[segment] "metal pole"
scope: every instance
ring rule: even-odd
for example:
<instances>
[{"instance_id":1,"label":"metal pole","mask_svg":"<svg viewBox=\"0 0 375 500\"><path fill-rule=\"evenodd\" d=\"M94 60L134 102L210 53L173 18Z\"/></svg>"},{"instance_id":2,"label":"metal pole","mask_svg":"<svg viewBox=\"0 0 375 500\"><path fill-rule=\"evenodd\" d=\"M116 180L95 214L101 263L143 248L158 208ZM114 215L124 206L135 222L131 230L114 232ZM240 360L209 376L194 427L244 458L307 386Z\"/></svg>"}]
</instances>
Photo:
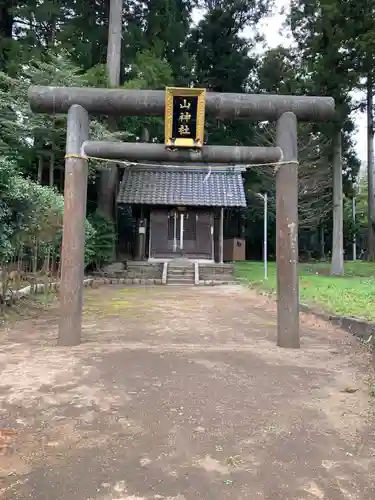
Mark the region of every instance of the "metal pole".
<instances>
[{"instance_id":1,"label":"metal pole","mask_svg":"<svg viewBox=\"0 0 375 500\"><path fill-rule=\"evenodd\" d=\"M177 250L177 213L178 212L174 211L173 216L173 227L174 231L173 242L173 252L176 252Z\"/></svg>"},{"instance_id":2,"label":"metal pole","mask_svg":"<svg viewBox=\"0 0 375 500\"><path fill-rule=\"evenodd\" d=\"M267 280L268 278L268 251L267 247L268 233L268 196L266 192L263 197L264 201L264 242L263 246L264 252L264 279Z\"/></svg>"},{"instance_id":3,"label":"metal pole","mask_svg":"<svg viewBox=\"0 0 375 500\"><path fill-rule=\"evenodd\" d=\"M184 212L180 213L180 250L183 250L184 246Z\"/></svg>"},{"instance_id":4,"label":"metal pole","mask_svg":"<svg viewBox=\"0 0 375 500\"><path fill-rule=\"evenodd\" d=\"M332 237L333 243L332 247L331 268L331 276L344 276L344 252L343 229L344 210L343 199L342 153L342 134L341 130L335 130L333 138L333 159L332 163L333 185L333 218Z\"/></svg>"},{"instance_id":5,"label":"metal pole","mask_svg":"<svg viewBox=\"0 0 375 500\"><path fill-rule=\"evenodd\" d=\"M224 251L224 247L223 249L224 243L224 209L225 208L221 207L220 212L220 219L219 238L219 259L221 264L223 263Z\"/></svg>"},{"instance_id":6,"label":"metal pole","mask_svg":"<svg viewBox=\"0 0 375 500\"><path fill-rule=\"evenodd\" d=\"M291 161L291 163L279 165L276 178L276 234L277 240L276 244L277 264L277 345L286 348L300 348L299 317L299 293L298 270L298 187L297 144L297 119L294 113L284 113L277 122L276 136L277 144L283 151L283 162Z\"/></svg>"},{"instance_id":7,"label":"metal pole","mask_svg":"<svg viewBox=\"0 0 375 500\"><path fill-rule=\"evenodd\" d=\"M71 346L80 344L81 337L83 294L85 225L87 190L87 179L88 173L87 160L81 156L81 145L88 138L89 120L87 111L79 105L73 105L68 111L65 171L64 202L63 237L62 242L61 267L60 302L60 317L58 337L58 345L65 346Z\"/></svg>"},{"instance_id":8,"label":"metal pole","mask_svg":"<svg viewBox=\"0 0 375 500\"><path fill-rule=\"evenodd\" d=\"M357 259L356 244L356 228L355 230L356 222L356 198L357 197L353 196L352 201L352 209L353 225L354 229L353 238L353 261L356 261Z\"/></svg>"},{"instance_id":9,"label":"metal pole","mask_svg":"<svg viewBox=\"0 0 375 500\"><path fill-rule=\"evenodd\" d=\"M140 216L138 220L138 229L137 233L138 246L137 250L138 256L138 260L141 261L144 259L144 253L145 236L144 213L143 206L141 206L140 211Z\"/></svg>"}]
</instances>

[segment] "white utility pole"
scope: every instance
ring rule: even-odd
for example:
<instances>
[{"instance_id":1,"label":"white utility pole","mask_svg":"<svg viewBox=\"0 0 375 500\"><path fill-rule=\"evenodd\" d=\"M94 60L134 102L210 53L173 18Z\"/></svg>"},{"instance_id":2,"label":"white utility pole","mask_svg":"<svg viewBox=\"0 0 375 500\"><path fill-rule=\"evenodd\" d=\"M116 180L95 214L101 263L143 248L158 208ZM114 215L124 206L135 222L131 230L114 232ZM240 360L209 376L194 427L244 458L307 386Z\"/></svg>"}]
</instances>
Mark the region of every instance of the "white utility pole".
<instances>
[{"instance_id":1,"label":"white utility pole","mask_svg":"<svg viewBox=\"0 0 375 500\"><path fill-rule=\"evenodd\" d=\"M267 280L268 278L268 251L267 247L268 239L268 197L267 193L262 194L258 192L258 196L259 196L263 199L264 203L263 217L264 221L263 242L263 251L264 271L264 279Z\"/></svg>"}]
</instances>

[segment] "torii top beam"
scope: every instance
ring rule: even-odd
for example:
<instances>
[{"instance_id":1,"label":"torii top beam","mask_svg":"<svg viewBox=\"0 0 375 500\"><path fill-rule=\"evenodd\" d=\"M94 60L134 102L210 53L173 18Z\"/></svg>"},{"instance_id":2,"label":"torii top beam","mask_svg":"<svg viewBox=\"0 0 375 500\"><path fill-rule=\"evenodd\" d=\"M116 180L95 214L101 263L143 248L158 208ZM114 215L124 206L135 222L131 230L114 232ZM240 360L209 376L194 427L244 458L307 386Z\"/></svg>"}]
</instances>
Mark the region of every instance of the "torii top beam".
<instances>
[{"instance_id":1,"label":"torii top beam","mask_svg":"<svg viewBox=\"0 0 375 500\"><path fill-rule=\"evenodd\" d=\"M79 104L92 114L98 114L132 116L164 116L165 100L165 92L156 90L137 90L73 87L31 86L28 91L28 97L31 109L35 112L46 113L67 113L72 104ZM253 121L264 120L275 121L285 112L293 112L299 121L308 121L319 122L334 119L335 115L335 106L334 99L329 97L276 95L270 94L251 94L215 93L207 92L206 97L206 111L208 115L221 119L246 118Z\"/></svg>"}]
</instances>

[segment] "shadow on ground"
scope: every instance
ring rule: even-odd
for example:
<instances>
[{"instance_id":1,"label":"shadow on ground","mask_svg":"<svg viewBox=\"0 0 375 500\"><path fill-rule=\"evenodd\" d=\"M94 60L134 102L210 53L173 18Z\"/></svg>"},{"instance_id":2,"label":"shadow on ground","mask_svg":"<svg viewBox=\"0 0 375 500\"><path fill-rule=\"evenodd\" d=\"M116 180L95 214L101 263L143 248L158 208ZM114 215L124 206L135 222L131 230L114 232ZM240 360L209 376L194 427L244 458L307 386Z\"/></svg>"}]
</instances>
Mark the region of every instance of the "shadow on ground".
<instances>
[{"instance_id":1,"label":"shadow on ground","mask_svg":"<svg viewBox=\"0 0 375 500\"><path fill-rule=\"evenodd\" d=\"M88 291L85 303L83 344L75 348L59 348L55 346L57 330L56 306L36 320L21 321L4 332L0 360L0 497L5 500L152 500L241 499L314 500L369 500L375 497L375 446L372 402L369 395L369 357L364 348L342 331L308 316L302 316L302 350L285 350L275 347L276 325L274 302L245 288L235 286L204 288L102 288Z\"/></svg>"}]
</instances>

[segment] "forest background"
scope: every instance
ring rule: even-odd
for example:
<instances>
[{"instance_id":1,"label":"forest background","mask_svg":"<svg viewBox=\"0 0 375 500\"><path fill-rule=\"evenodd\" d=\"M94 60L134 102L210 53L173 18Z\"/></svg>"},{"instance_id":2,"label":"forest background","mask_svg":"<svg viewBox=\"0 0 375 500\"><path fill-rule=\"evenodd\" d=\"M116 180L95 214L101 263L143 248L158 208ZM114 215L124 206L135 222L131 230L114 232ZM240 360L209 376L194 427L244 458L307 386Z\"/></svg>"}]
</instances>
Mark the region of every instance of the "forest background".
<instances>
[{"instance_id":1,"label":"forest background","mask_svg":"<svg viewBox=\"0 0 375 500\"><path fill-rule=\"evenodd\" d=\"M375 225L373 127L374 52L375 36L375 0L292 0L290 10L286 16L286 25L293 38L291 46L259 50L264 41L258 28L274 7L272 0L122 0L121 49L118 82L114 83L107 65L108 36L111 31L110 7L120 0L1 0L0 5L0 259L2 267L16 265L28 266L33 272L58 268L62 232L65 134L66 120L65 116L45 116L31 113L27 100L27 89L31 84L161 89L170 86L198 86L214 92L233 92L325 95L335 97L339 124L342 129L342 161L333 166L334 124L299 124L299 242L301 259L324 259L333 255L336 274L343 273L341 245L346 258L351 258L353 236L357 234L357 252L369 260L375 260ZM100 266L112 259L119 237L130 239L135 224L127 207L113 208L114 187L108 191L108 166L90 162L85 253L87 266ZM267 192L269 201L268 247L270 259L275 255L275 174L271 167L256 167L245 172L244 179L248 205L246 209L227 212L225 232L228 238L238 231L238 226L245 221L248 258L262 258L263 202L258 193ZM209 144L244 145L267 145L275 142L274 123L240 123L228 120L207 120L206 139ZM91 137L118 140L139 141L146 131L151 140L163 142L163 119L120 118L114 127L104 116L91 121ZM360 163L355 150L355 125L352 117L355 110L367 114L368 177L359 176ZM333 172L338 168L340 182L335 184L336 196L333 204ZM356 197L357 215L355 224L352 215L353 197ZM353 98L356 90L365 96L363 101Z\"/></svg>"}]
</instances>

